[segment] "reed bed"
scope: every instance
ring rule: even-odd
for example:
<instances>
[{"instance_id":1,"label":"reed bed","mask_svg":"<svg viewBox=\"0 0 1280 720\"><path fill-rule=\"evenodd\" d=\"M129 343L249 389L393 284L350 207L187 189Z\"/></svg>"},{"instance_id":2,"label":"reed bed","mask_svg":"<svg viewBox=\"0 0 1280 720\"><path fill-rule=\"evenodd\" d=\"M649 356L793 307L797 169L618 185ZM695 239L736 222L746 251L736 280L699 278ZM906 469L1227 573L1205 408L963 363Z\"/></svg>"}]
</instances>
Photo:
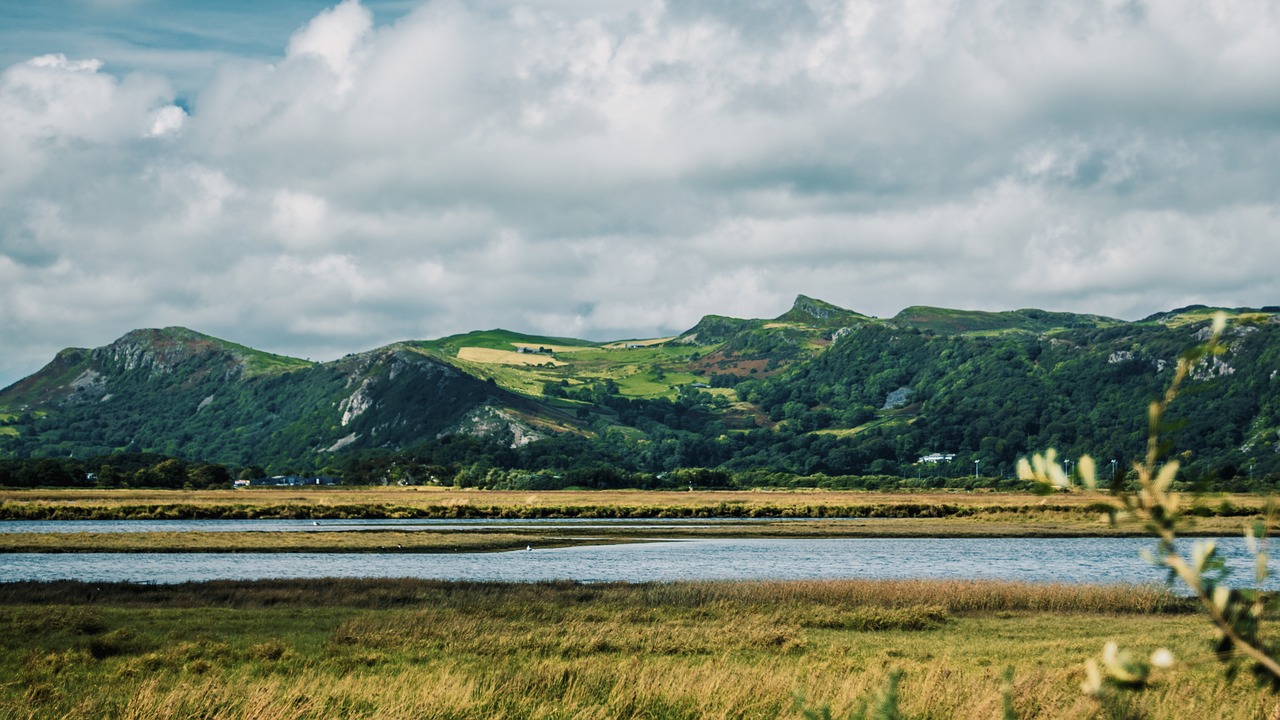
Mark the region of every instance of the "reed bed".
<instances>
[{"instance_id":1,"label":"reed bed","mask_svg":"<svg viewBox=\"0 0 1280 720\"><path fill-rule=\"evenodd\" d=\"M1180 614L1194 611L1196 604L1158 585L1113 585L1107 586L1023 583L981 580L891 580L723 581L624 583L580 583L568 581L533 583L503 583L408 579L232 580L169 584L95 583L76 581L32 581L0 583L0 607L45 606L83 613L86 607L255 609L279 607L386 609L423 607L481 611L487 615L529 612L528 608L556 608L582 606L641 608L696 608L726 606L749 608L835 607L876 607L880 608L939 607L950 613L1036 612L1138 614Z\"/></svg>"},{"instance_id":2,"label":"reed bed","mask_svg":"<svg viewBox=\"0 0 1280 720\"><path fill-rule=\"evenodd\" d=\"M272 518L323 519L379 518L851 518L966 518L1038 522L1077 518L1096 519L1105 508L1094 498L1072 493L1047 497L1024 493L971 492L763 491L563 491L535 492L463 490L438 488L327 488L293 489L266 488L243 490L192 491L170 490L0 490L0 519L239 519ZM1203 498L1194 512L1208 518L1252 517L1264 512L1265 498L1248 495L1217 495Z\"/></svg>"},{"instance_id":3,"label":"reed bed","mask_svg":"<svg viewBox=\"0 0 1280 720\"><path fill-rule=\"evenodd\" d=\"M562 531L526 532L365 530L356 532L201 532L197 531L102 533L0 533L0 552L13 553L34 552L51 553L100 552L134 553L139 552L238 552L271 553L331 552L346 553L427 553L492 552L522 550L531 544L544 548L625 542L625 537L605 538L594 532L582 537L566 537Z\"/></svg>"}]
</instances>

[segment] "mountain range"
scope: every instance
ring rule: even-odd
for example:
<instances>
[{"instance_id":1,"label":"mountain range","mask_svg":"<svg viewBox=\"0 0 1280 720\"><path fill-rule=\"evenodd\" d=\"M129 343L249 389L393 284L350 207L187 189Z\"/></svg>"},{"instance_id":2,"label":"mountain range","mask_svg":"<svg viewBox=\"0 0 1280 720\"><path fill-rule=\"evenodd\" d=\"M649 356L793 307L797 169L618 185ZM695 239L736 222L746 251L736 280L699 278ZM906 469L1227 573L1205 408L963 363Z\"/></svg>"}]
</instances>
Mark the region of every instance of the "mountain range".
<instances>
[{"instance_id":1,"label":"mountain range","mask_svg":"<svg viewBox=\"0 0 1280 720\"><path fill-rule=\"evenodd\" d=\"M1019 455L1049 447L1118 462L1121 472L1144 448L1146 405L1166 387L1178 354L1204 340L1214 309L1193 305L1132 322L1099 316L1033 310L987 312L911 306L891 318L875 318L801 295L786 313L766 320L709 315L678 336L601 343L489 329L432 340L408 340L323 363L276 355L180 328L134 330L104 348L63 350L38 372L0 391L0 457L62 457L143 451L238 466L259 465L279 471L336 468L359 457L438 452L440 447L467 437L486 447L467 456L468 462L541 471L603 464L655 474L690 467L835 475L1008 472ZM1204 360L1175 409L1165 436L1191 474L1224 480L1276 473L1280 448L1280 308L1228 308L1227 353ZM946 471L920 458L954 456Z\"/></svg>"}]
</instances>

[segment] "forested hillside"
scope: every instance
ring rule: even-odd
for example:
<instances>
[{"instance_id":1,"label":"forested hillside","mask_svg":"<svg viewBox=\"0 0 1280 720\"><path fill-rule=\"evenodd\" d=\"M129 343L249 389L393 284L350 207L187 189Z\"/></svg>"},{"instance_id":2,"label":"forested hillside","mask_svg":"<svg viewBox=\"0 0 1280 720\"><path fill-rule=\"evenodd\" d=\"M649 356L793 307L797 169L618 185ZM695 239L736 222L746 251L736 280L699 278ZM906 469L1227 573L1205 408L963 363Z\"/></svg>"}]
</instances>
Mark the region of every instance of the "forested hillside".
<instances>
[{"instance_id":1,"label":"forested hillside","mask_svg":"<svg viewBox=\"0 0 1280 720\"><path fill-rule=\"evenodd\" d=\"M674 338L603 343L486 331L431 341L405 342L323 364L273 356L185 330L137 331L102 349L65 351L38 374L0 392L0 448L10 459L154 452L190 461L262 466L271 471L342 473L350 482L439 482L496 487L548 487L797 482L793 476L807 476L814 485L859 486L858 476L895 476L922 483L958 485L975 475L1008 482L1018 456L1051 447L1072 456L1090 453L1108 478L1113 458L1120 477L1144 448L1146 406L1167 385L1177 356L1206 337L1211 310L1194 306L1131 323L1097 316L1027 310L993 313L913 307L890 319L874 318L801 296L786 314L758 320L710 316ZM1236 488L1273 482L1280 471L1280 385L1280 314L1270 308L1232 310L1225 354L1203 362L1173 409L1165 437L1184 462L1184 478Z\"/></svg>"},{"instance_id":2,"label":"forested hillside","mask_svg":"<svg viewBox=\"0 0 1280 720\"><path fill-rule=\"evenodd\" d=\"M850 447L836 442L827 453L827 471L847 472L846 453L858 453L858 461L886 471L932 452L957 453L967 462L979 461L992 471L1008 471L1008 464L1031 448L1056 448L1072 456L1087 452L1106 463L1112 458L1124 463L1141 453L1146 435L1145 407L1168 384L1175 358L1204 335L1200 323L1173 327L1155 322L1071 329L1051 334L1016 332L988 335L940 335L909 326L865 326L855 329L821 356L785 377L739 384L741 397L799 430L820 432L827 427L852 428ZM1185 397L1174 408L1167 438L1183 454L1190 472L1232 477L1253 465L1273 470L1280 406L1274 374L1280 366L1280 324L1265 322L1240 322L1228 333L1229 352L1199 369ZM887 407L895 392L902 403L898 409Z\"/></svg>"}]
</instances>

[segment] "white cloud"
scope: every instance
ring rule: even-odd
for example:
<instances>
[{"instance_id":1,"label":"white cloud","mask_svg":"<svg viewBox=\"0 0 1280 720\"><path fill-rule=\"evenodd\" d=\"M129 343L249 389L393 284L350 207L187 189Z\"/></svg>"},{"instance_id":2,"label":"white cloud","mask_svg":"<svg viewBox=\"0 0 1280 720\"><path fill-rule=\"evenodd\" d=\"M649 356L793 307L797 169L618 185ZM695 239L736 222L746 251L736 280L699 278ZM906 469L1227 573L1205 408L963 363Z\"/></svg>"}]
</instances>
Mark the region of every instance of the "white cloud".
<instances>
[{"instance_id":1,"label":"white cloud","mask_svg":"<svg viewBox=\"0 0 1280 720\"><path fill-rule=\"evenodd\" d=\"M186 119L186 112L181 108L174 105L169 105L156 110L152 115L152 123L146 134L149 137L159 137L178 132L182 127Z\"/></svg>"},{"instance_id":2,"label":"white cloud","mask_svg":"<svg viewBox=\"0 0 1280 720\"><path fill-rule=\"evenodd\" d=\"M323 11L289 39L287 57L314 55L324 60L335 73L340 73L348 68L359 42L373 27L373 15L356 0L345 0L333 8Z\"/></svg>"},{"instance_id":3,"label":"white cloud","mask_svg":"<svg viewBox=\"0 0 1280 720\"><path fill-rule=\"evenodd\" d=\"M165 76L117 73L99 61L49 54L8 67L0 78L0 343L9 348L0 379L31 371L61 344L101 343L133 327L179 323L278 351L315 356L358 350L391 340L496 326L600 337L678 332L705 313L773 315L800 292L882 316L914 303L997 309L1032 306L1135 317L1183 303L1275 304L1280 171L1280 10L1261 0L1224 5L1196 2L908 2L710 3L430 2L381 27L365 5L345 0L281 38L275 58L232 57L233 47L208 50L219 65L208 82L180 101Z\"/></svg>"},{"instance_id":4,"label":"white cloud","mask_svg":"<svg viewBox=\"0 0 1280 720\"><path fill-rule=\"evenodd\" d=\"M324 199L305 193L283 190L275 194L270 226L285 247L296 248L304 247L319 239L326 230L326 222L328 214L327 204Z\"/></svg>"}]
</instances>

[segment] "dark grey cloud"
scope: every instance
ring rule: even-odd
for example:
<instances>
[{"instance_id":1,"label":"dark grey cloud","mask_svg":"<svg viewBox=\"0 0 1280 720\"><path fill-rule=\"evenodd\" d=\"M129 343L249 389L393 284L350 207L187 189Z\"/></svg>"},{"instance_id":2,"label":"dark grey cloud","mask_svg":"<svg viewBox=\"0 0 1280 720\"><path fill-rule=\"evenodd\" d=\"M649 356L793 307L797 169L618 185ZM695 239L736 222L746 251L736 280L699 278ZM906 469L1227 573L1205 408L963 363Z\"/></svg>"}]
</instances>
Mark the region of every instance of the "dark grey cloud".
<instances>
[{"instance_id":1,"label":"dark grey cloud","mask_svg":"<svg viewBox=\"0 0 1280 720\"><path fill-rule=\"evenodd\" d=\"M997 310L1033 306L1134 318L1189 302L1274 305L1280 229L1280 17L1271 2L1238 2L1228 10L1200 2L825 2L531 2L318 3L278 2L265 17L238 5L168 4L159 17L146 2L104 3L90 15L117 20L110 33L27 13L0 83L0 382L34 370L63 344L99 345L134 327L181 324L274 351L320 358L397 340L496 326L598 338L667 334L692 325L703 313L774 316L799 292L880 316L914 303Z\"/></svg>"}]
</instances>

